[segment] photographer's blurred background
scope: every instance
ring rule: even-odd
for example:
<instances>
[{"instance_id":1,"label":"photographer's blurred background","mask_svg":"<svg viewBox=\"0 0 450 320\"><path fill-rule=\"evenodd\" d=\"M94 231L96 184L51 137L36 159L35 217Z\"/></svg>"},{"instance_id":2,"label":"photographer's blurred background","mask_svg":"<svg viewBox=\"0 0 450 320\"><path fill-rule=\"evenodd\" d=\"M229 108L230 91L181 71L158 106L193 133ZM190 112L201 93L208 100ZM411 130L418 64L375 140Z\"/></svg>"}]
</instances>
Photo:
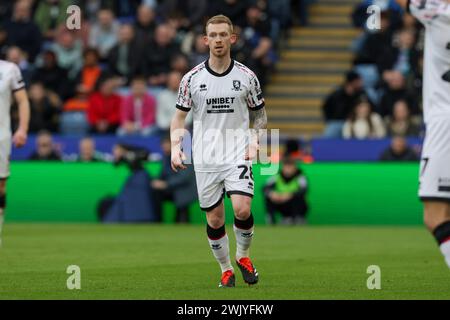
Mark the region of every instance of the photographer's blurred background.
<instances>
[{"instance_id":1,"label":"photographer's blurred background","mask_svg":"<svg viewBox=\"0 0 450 320\"><path fill-rule=\"evenodd\" d=\"M105 221L200 222L203 218L198 209L193 171L177 177L169 170L164 142L173 114L179 83L183 74L208 57L208 49L202 42L206 18L221 13L231 17L240 38L232 51L233 58L255 70L262 84L268 112L269 128L280 129L282 146L279 154L271 154L272 160L285 168L272 178L254 173L259 192L255 197L255 222L316 223L420 223L420 205L416 198L418 160L423 132L421 104L423 29L391 0L218 0L214 1L198 0L1 0L0 5L0 57L18 65L24 77L31 104L30 138L25 148L12 150L11 198L8 219L14 221L94 221L99 217ZM80 30L67 30L67 7L74 4L81 8L82 21ZM368 30L366 23L368 16L367 9L372 3L381 7L380 30ZM406 164L375 164L379 161L410 161ZM383 209L378 200L384 197L392 205ZM292 196L278 196L277 191L288 189ZM142 185L142 197L136 196L135 185ZM291 161L296 161L300 171L290 170ZM16 124L17 110L13 108L13 129ZM394 198L388 190L401 190ZM289 185L293 176L298 183ZM52 202L53 208L42 202ZM26 190L26 194L14 190Z\"/></svg>"}]
</instances>

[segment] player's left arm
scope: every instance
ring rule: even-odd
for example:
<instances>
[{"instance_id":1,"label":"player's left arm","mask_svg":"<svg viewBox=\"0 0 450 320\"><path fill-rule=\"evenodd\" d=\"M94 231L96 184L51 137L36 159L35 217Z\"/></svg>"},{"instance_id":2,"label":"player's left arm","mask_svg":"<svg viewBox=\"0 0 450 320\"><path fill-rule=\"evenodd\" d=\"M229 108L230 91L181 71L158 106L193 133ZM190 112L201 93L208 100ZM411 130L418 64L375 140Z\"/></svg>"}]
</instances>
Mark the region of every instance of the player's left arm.
<instances>
[{"instance_id":1,"label":"player's left arm","mask_svg":"<svg viewBox=\"0 0 450 320\"><path fill-rule=\"evenodd\" d=\"M26 144L29 124L30 116L30 107L27 93L24 87L14 92L14 97L16 101L18 106L19 116L19 124L18 128L14 134L13 141L16 147L21 147Z\"/></svg>"},{"instance_id":2,"label":"player's left arm","mask_svg":"<svg viewBox=\"0 0 450 320\"><path fill-rule=\"evenodd\" d=\"M248 151L247 152L245 160L251 160L255 158L257 154L259 147L259 142L262 135L267 127L267 116L266 111L264 106L263 108L254 111L250 111L250 117L253 122L253 127L251 131L251 138Z\"/></svg>"},{"instance_id":3,"label":"player's left arm","mask_svg":"<svg viewBox=\"0 0 450 320\"><path fill-rule=\"evenodd\" d=\"M258 78L254 74L250 80L248 96L247 98L250 115L250 119L252 120L253 124L253 128L250 130L251 134L249 146L245 156L245 160L251 160L255 158L257 154L259 147L259 143L260 139L264 132L267 127L267 116L265 108L265 101L262 94L262 90Z\"/></svg>"}]
</instances>

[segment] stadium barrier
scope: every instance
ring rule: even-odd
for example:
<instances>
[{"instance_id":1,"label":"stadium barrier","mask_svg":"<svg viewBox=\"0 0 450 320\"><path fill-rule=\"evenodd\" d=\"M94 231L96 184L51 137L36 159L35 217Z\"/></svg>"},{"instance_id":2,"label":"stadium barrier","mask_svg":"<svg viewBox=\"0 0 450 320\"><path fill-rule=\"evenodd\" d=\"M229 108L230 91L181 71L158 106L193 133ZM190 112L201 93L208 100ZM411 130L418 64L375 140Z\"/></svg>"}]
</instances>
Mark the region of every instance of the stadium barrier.
<instances>
[{"instance_id":1,"label":"stadium barrier","mask_svg":"<svg viewBox=\"0 0 450 320\"><path fill-rule=\"evenodd\" d=\"M382 225L418 225L422 223L421 213L422 207L417 195L418 164L412 163L405 164L383 163L315 163L301 166L308 177L310 189L307 197L310 208L308 220L311 225L335 224ZM8 182L8 197L7 222L96 222L96 207L99 199L107 195L117 194L129 173L127 168L123 166L116 167L107 163L48 163L14 162L11 167L12 174ZM265 224L265 209L262 190L264 183L269 177L260 175L260 165L254 165L255 193L252 209L257 224ZM190 207L190 216L193 223L204 223L206 219L196 203ZM175 211L172 204L165 203L163 221L168 224L173 222ZM157 175L161 167L159 162L147 163L146 167L152 176ZM231 202L226 198L227 223L233 222Z\"/></svg>"},{"instance_id":2,"label":"stadium barrier","mask_svg":"<svg viewBox=\"0 0 450 320\"><path fill-rule=\"evenodd\" d=\"M369 139L363 140L351 139L347 140L341 139L330 139L314 138L309 142L311 149L312 155L315 161L339 162L354 161L368 162L377 161L384 150L389 147L391 139ZM124 143L137 146L144 147L157 158L161 156L160 138L157 136L144 137L134 136L118 137L114 135L95 135L91 137L95 140L97 151L106 155L111 155L114 144L119 143ZM78 154L78 148L80 137L72 136L54 135L53 139L58 149L62 154L64 159L69 160ZM11 157L12 161L18 161L27 160L35 149L35 145L36 135L30 135L27 144L22 148L18 149L14 148ZM416 138L409 138L408 142L419 154L422 144L422 139ZM281 139L280 143L284 143L284 139Z\"/></svg>"}]
</instances>

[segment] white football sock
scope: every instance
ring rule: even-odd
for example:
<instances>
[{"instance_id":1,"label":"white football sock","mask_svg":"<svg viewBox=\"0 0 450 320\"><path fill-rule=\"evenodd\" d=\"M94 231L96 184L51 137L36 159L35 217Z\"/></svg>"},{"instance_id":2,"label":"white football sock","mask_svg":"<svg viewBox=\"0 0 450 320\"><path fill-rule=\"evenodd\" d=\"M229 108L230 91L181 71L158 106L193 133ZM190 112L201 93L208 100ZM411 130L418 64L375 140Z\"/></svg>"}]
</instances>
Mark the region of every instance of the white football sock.
<instances>
[{"instance_id":1,"label":"white football sock","mask_svg":"<svg viewBox=\"0 0 450 320\"><path fill-rule=\"evenodd\" d=\"M252 226L251 228L247 230L238 228L234 224L233 227L236 239L236 260L239 260L244 257L249 257L249 249L252 241L254 228Z\"/></svg>"},{"instance_id":2,"label":"white football sock","mask_svg":"<svg viewBox=\"0 0 450 320\"><path fill-rule=\"evenodd\" d=\"M215 240L208 238L209 243L213 254L220 266L222 271L222 273L228 270L230 270L234 271L234 270L231 264L229 250L229 241L228 236L226 233L224 236L219 239Z\"/></svg>"},{"instance_id":3,"label":"white football sock","mask_svg":"<svg viewBox=\"0 0 450 320\"><path fill-rule=\"evenodd\" d=\"M446 262L449 268L450 268L450 240L449 240L442 243L441 242L440 249L441 253L443 254Z\"/></svg>"}]
</instances>

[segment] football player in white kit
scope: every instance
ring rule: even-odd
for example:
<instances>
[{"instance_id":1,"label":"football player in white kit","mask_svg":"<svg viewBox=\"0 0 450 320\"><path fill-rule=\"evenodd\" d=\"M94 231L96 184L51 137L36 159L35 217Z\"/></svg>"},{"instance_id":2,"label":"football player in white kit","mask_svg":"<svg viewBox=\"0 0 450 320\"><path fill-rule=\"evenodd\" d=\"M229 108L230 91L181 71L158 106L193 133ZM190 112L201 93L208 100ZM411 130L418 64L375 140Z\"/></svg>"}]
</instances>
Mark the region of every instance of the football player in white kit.
<instances>
[{"instance_id":1,"label":"football player in white kit","mask_svg":"<svg viewBox=\"0 0 450 320\"><path fill-rule=\"evenodd\" d=\"M225 228L225 215L223 201L225 193L231 198L234 214L234 231L236 238L236 263L242 273L245 283L254 284L258 282L258 273L249 257L249 250L253 235L253 217L250 209L254 186L251 161L256 156L260 136L268 124L260 84L255 74L245 66L230 58L230 46L236 42L236 36L233 32L233 25L228 17L220 15L210 18L206 24L205 45L209 46L210 52L209 59L194 68L183 77L180 85L176 112L171 124L172 158L172 167L175 171L186 168L183 162L186 158L181 147L185 119L188 112L193 112L193 162L195 170L200 206L206 212L208 240L214 256L220 265L222 273L219 287L235 287L234 270L230 260L228 238ZM249 117L253 118L253 130L249 130Z\"/></svg>"},{"instance_id":2,"label":"football player in white kit","mask_svg":"<svg viewBox=\"0 0 450 320\"><path fill-rule=\"evenodd\" d=\"M16 147L20 147L26 144L30 113L29 106L29 102L20 70L15 64L0 59L0 246L6 203L6 181L9 176L9 161L11 150L11 139L10 116L11 99L13 94L18 105L19 111L19 125L17 130L12 137L12 141Z\"/></svg>"},{"instance_id":3,"label":"football player in white kit","mask_svg":"<svg viewBox=\"0 0 450 320\"><path fill-rule=\"evenodd\" d=\"M426 134L422 152L420 175L419 195L424 204L424 222L430 232L434 235L447 264L450 268L450 0L396 0L402 5L425 26L423 106L424 118L426 126Z\"/></svg>"}]
</instances>

